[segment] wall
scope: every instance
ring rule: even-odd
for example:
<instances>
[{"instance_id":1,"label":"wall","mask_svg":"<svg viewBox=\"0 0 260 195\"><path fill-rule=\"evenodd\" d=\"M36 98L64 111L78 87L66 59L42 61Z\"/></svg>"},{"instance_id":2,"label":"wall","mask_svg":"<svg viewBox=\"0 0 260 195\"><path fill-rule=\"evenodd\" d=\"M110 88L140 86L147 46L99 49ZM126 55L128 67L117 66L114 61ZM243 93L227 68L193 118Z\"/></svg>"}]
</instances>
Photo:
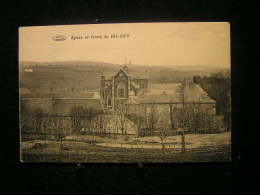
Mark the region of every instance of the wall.
<instances>
[{"instance_id":1,"label":"wall","mask_svg":"<svg viewBox=\"0 0 260 195\"><path fill-rule=\"evenodd\" d=\"M183 108L182 110L183 106L180 102L179 104L131 104L127 105L127 113L131 115L135 115L143 117L144 119L142 126L142 128L148 128L150 124L149 123L153 122L156 124L155 128L159 128L164 127L170 129L178 129L182 128L181 120L187 120L187 125L192 129L206 129L213 128L215 118L215 104L186 104L186 113L185 118L183 112L182 114Z\"/></svg>"}]
</instances>

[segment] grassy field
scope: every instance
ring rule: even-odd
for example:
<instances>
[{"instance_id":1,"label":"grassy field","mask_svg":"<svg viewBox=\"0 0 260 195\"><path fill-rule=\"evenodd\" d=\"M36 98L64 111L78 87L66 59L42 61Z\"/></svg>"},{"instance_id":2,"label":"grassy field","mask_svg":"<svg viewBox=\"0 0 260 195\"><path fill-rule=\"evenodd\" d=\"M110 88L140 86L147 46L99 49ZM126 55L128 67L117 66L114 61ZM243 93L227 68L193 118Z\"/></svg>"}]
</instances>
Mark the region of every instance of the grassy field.
<instances>
[{"instance_id":1,"label":"grassy field","mask_svg":"<svg viewBox=\"0 0 260 195\"><path fill-rule=\"evenodd\" d=\"M84 142L77 142L69 140L62 142L66 149L66 150L59 151L60 146L59 142L53 141L49 141L46 143L39 144L38 147L23 147L22 152L22 161L27 162L76 162L99 163L136 163L140 162L149 163L164 162L168 163L177 162L217 162L230 161L231 152L230 135L226 133L222 135L188 135L187 140L199 143L194 147L187 147L187 151L183 154L179 148L173 149L168 149L166 148L164 152L160 149L123 148L105 147L100 146ZM156 138L143 138L143 141L156 141Z\"/></svg>"}]
</instances>

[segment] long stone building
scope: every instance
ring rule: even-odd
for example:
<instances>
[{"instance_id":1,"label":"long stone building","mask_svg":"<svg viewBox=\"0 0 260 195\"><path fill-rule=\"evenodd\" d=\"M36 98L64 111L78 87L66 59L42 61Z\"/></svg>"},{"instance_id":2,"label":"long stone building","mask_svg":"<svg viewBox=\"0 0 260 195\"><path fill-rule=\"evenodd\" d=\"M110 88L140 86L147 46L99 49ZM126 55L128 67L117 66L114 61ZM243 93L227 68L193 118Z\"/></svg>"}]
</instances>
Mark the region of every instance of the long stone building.
<instances>
[{"instance_id":1,"label":"long stone building","mask_svg":"<svg viewBox=\"0 0 260 195\"><path fill-rule=\"evenodd\" d=\"M201 123L199 128L214 128L212 126L216 118L216 113L215 109L216 103L199 85L195 84L190 80L184 80L183 83L159 84L155 84L149 83L149 79L145 78L137 78L129 72L127 66L125 66L109 78L102 76L101 81L100 97L106 109L116 110L121 104L125 108L124 113L127 115L134 115L143 117L142 126L144 128L149 128L150 118L155 116L156 120L156 124L158 128L163 126L172 129L178 129L182 127L180 118L183 118L180 113L185 106L185 111L192 115L190 118L186 118L192 127L192 123ZM202 120L204 120L204 124L202 124Z\"/></svg>"}]
</instances>

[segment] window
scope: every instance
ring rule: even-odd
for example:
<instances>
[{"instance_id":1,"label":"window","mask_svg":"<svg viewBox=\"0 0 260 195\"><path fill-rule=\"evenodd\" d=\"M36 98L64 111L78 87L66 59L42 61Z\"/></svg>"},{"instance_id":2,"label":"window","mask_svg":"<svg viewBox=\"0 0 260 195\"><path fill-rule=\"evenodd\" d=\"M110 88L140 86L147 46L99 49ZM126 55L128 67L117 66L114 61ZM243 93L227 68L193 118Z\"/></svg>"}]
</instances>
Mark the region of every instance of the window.
<instances>
[{"instance_id":1,"label":"window","mask_svg":"<svg viewBox=\"0 0 260 195\"><path fill-rule=\"evenodd\" d=\"M125 93L126 88L126 84L124 83L119 83L117 89L117 96L120 98L124 98L126 95L126 91Z\"/></svg>"},{"instance_id":2,"label":"window","mask_svg":"<svg viewBox=\"0 0 260 195\"><path fill-rule=\"evenodd\" d=\"M111 99L108 99L108 104L107 102L108 106L111 106Z\"/></svg>"},{"instance_id":3,"label":"window","mask_svg":"<svg viewBox=\"0 0 260 195\"><path fill-rule=\"evenodd\" d=\"M143 83L144 82L140 82L140 88L144 88Z\"/></svg>"},{"instance_id":4,"label":"window","mask_svg":"<svg viewBox=\"0 0 260 195\"><path fill-rule=\"evenodd\" d=\"M145 81L144 80L140 80L140 88L145 88Z\"/></svg>"},{"instance_id":5,"label":"window","mask_svg":"<svg viewBox=\"0 0 260 195\"><path fill-rule=\"evenodd\" d=\"M124 89L118 89L118 97L124 97Z\"/></svg>"}]
</instances>

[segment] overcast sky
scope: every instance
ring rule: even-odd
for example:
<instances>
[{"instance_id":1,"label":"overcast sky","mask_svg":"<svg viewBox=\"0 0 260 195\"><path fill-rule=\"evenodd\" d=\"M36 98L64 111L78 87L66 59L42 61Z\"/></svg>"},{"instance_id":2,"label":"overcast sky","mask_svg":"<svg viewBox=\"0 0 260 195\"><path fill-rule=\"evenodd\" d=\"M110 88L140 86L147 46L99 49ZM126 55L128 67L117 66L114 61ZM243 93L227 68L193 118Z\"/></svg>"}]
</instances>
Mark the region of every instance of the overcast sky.
<instances>
[{"instance_id":1,"label":"overcast sky","mask_svg":"<svg viewBox=\"0 0 260 195\"><path fill-rule=\"evenodd\" d=\"M132 64L153 65L193 65L230 67L230 31L228 23L138 23L126 24L102 24L80 25L53 26L35 27L24 27L19 29L19 61L68 61L100 61L118 64L123 64L126 58L132 61ZM128 34L129 38L110 38L111 34ZM67 39L63 41L54 41L53 37L57 35L65 35ZM81 37L89 36L89 39L72 40L71 36L83 36ZM90 39L90 35L102 36L102 39ZM109 38L104 39L104 35L108 35Z\"/></svg>"}]
</instances>

